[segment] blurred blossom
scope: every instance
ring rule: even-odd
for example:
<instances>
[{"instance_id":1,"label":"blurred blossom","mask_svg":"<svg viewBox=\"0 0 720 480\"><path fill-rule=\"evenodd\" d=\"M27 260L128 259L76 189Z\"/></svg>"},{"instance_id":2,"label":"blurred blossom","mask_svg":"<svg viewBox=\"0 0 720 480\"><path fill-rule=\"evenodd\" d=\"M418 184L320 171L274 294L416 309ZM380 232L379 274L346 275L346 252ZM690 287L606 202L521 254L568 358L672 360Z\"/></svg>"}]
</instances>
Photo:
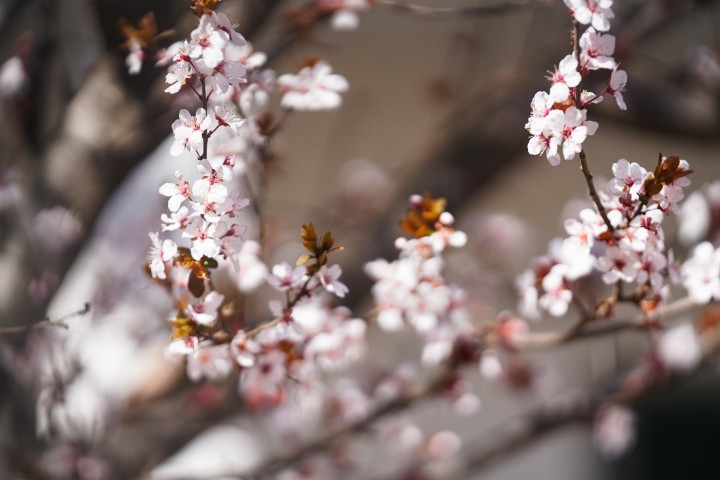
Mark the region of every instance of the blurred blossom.
<instances>
[{"instance_id":1,"label":"blurred blossom","mask_svg":"<svg viewBox=\"0 0 720 480\"><path fill-rule=\"evenodd\" d=\"M344 213L352 221L364 222L384 213L390 199L394 182L387 172L376 164L368 160L356 159L346 163L338 174L338 179L342 184L341 191L342 205Z\"/></svg>"},{"instance_id":2,"label":"blurred blossom","mask_svg":"<svg viewBox=\"0 0 720 480\"><path fill-rule=\"evenodd\" d=\"M111 478L109 467L106 462L97 456L83 452L79 447L63 444L54 447L46 451L40 460L40 467L47 476L46 478L54 480L68 480L72 479L83 480L101 480Z\"/></svg>"},{"instance_id":3,"label":"blurred blossom","mask_svg":"<svg viewBox=\"0 0 720 480\"><path fill-rule=\"evenodd\" d=\"M17 170L12 168L0 172L0 211L14 206L22 199L22 189L19 182L19 176Z\"/></svg>"},{"instance_id":4,"label":"blurred blossom","mask_svg":"<svg viewBox=\"0 0 720 480\"><path fill-rule=\"evenodd\" d=\"M686 246L693 245L705 238L709 232L711 221L711 214L710 207L707 200L701 191L693 191L687 198L681 207L679 221L678 238L681 243Z\"/></svg>"},{"instance_id":5,"label":"blurred blossom","mask_svg":"<svg viewBox=\"0 0 720 480\"><path fill-rule=\"evenodd\" d=\"M688 69L691 76L696 81L705 89L711 92L717 92L720 88L720 57L717 52L704 45L697 45L690 48L688 54Z\"/></svg>"},{"instance_id":6,"label":"blurred blossom","mask_svg":"<svg viewBox=\"0 0 720 480\"><path fill-rule=\"evenodd\" d=\"M11 98L18 96L26 87L28 82L27 77L27 73L22 61L18 56L11 56L0 68L0 97Z\"/></svg>"},{"instance_id":7,"label":"blurred blossom","mask_svg":"<svg viewBox=\"0 0 720 480\"><path fill-rule=\"evenodd\" d=\"M635 443L635 416L633 412L624 406L616 405L611 405L602 409L597 415L594 422L593 439L594 444L603 455L610 458L615 458L625 453Z\"/></svg>"},{"instance_id":8,"label":"blurred blossom","mask_svg":"<svg viewBox=\"0 0 720 480\"><path fill-rule=\"evenodd\" d=\"M28 287L28 293L32 301L37 304L40 304L49 298L59 283L59 279L56 273L50 270L45 269L40 274L40 275L30 280Z\"/></svg>"},{"instance_id":9,"label":"blurred blossom","mask_svg":"<svg viewBox=\"0 0 720 480\"><path fill-rule=\"evenodd\" d=\"M78 241L83 231L83 227L79 217L77 214L61 206L55 206L50 208L42 210L36 215L34 223L34 231L37 239L43 247L52 253L58 252Z\"/></svg>"},{"instance_id":10,"label":"blurred blossom","mask_svg":"<svg viewBox=\"0 0 720 480\"><path fill-rule=\"evenodd\" d=\"M477 246L480 253L485 261L502 268L515 268L526 261L526 252L531 248L530 241L531 235L525 223L517 217L511 214L501 213L493 213L478 216L464 223L470 237Z\"/></svg>"},{"instance_id":11,"label":"blurred blossom","mask_svg":"<svg viewBox=\"0 0 720 480\"><path fill-rule=\"evenodd\" d=\"M503 372L503 367L500 361L498 354L495 350L489 349L483 352L480 359L479 366L480 372L482 376L490 380L496 380L500 379Z\"/></svg>"},{"instance_id":12,"label":"blurred blossom","mask_svg":"<svg viewBox=\"0 0 720 480\"><path fill-rule=\"evenodd\" d=\"M668 368L675 370L689 370L698 365L702 358L702 352L698 337L693 326L687 322L683 324L676 326L663 333L658 342L658 353L660 358Z\"/></svg>"},{"instance_id":13,"label":"blurred blossom","mask_svg":"<svg viewBox=\"0 0 720 480\"><path fill-rule=\"evenodd\" d=\"M441 431L431 436L427 446L427 451L429 456L436 459L445 459L458 453L462 446L462 441L456 433L449 431Z\"/></svg>"},{"instance_id":14,"label":"blurred blossom","mask_svg":"<svg viewBox=\"0 0 720 480\"><path fill-rule=\"evenodd\" d=\"M268 274L268 268L260 257L261 253L261 247L259 243L252 240L247 240L242 246L236 258L237 270L237 285L241 292L246 293L252 293L264 283Z\"/></svg>"}]
</instances>

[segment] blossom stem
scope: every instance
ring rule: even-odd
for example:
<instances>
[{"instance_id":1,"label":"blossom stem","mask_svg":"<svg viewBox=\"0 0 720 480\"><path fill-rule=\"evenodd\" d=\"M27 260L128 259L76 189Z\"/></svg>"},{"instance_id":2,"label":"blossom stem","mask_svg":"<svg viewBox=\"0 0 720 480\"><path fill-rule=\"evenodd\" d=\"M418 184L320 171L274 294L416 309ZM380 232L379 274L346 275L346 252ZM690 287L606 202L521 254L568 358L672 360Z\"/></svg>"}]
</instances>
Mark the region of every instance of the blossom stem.
<instances>
[{"instance_id":1,"label":"blossom stem","mask_svg":"<svg viewBox=\"0 0 720 480\"><path fill-rule=\"evenodd\" d=\"M598 210L600 215L608 229L612 234L615 230L607 215L607 211L601 201L593 182L593 175L590 170L587 162L587 158L584 149L580 149L579 155L581 162L581 170L585 178L589 193ZM573 17L573 31L572 35L573 47L573 55L577 61L578 65L580 64L579 37L579 24ZM576 108L580 109L584 108L581 101L581 88L579 83L574 90L574 101Z\"/></svg>"},{"instance_id":2,"label":"blossom stem","mask_svg":"<svg viewBox=\"0 0 720 480\"><path fill-rule=\"evenodd\" d=\"M201 88L201 95L202 107L208 116L208 97L206 93L206 85L205 78L200 78ZM209 136L207 132L203 132L202 136L203 140L203 150L200 159L207 159L208 151L208 144Z\"/></svg>"},{"instance_id":3,"label":"blossom stem","mask_svg":"<svg viewBox=\"0 0 720 480\"><path fill-rule=\"evenodd\" d=\"M308 277L308 278L295 296L291 299L286 299L286 309L291 309L303 298L309 293L308 286L314 274ZM269 322L260 325L251 330L246 333L246 338L253 338L258 335L262 331L275 326L282 322L284 319L282 315Z\"/></svg>"},{"instance_id":4,"label":"blossom stem","mask_svg":"<svg viewBox=\"0 0 720 480\"><path fill-rule=\"evenodd\" d=\"M6 327L0 327L0 335L12 335L24 333L38 328L49 327L54 327L68 329L69 327L65 321L70 318L86 314L90 311L90 303L86 302L81 309L72 312L53 320L46 318L39 322L29 325L10 326Z\"/></svg>"},{"instance_id":5,"label":"blossom stem","mask_svg":"<svg viewBox=\"0 0 720 480\"><path fill-rule=\"evenodd\" d=\"M599 197L593 181L593 175L590 170L587 162L587 158L583 148L579 154L581 162L581 170L585 178L589 193L598 210L598 212L610 232L614 232L615 228L610 221L608 217L607 212Z\"/></svg>"}]
</instances>

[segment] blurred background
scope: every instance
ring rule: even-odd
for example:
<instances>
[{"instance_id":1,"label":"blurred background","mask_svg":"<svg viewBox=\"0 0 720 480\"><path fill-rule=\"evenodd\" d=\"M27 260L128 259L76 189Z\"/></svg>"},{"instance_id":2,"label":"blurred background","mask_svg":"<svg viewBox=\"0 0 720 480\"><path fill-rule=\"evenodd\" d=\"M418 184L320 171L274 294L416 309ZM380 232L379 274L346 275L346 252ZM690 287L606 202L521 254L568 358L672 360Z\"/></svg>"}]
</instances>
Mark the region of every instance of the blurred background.
<instances>
[{"instance_id":1,"label":"blurred background","mask_svg":"<svg viewBox=\"0 0 720 480\"><path fill-rule=\"evenodd\" d=\"M185 0L1 0L0 5L0 61L20 59L21 81L9 66L0 73L0 320L4 326L30 325L46 317L56 319L91 304L91 312L69 319L69 332L40 329L0 338L0 478L200 478L203 462L226 463L239 472L263 451L263 427L249 421L231 386L190 385L181 366L167 362L162 354L170 333L164 318L171 305L143 274L149 231L156 231L167 199L157 194L158 185L170 180L179 160L170 156L171 126L181 105L163 91L165 70L146 63L139 75L128 74L118 21L123 18L133 24L150 11L172 41L182 39L195 25ZM396 257L393 245L409 194L427 192L446 198L459 228L469 234L469 245L450 259L449 276L469 291L476 316L490 319L516 304L514 280L533 257L545 253L549 239L563 234L562 220L589 203L577 160L555 167L527 153L526 123L532 94L547 86L544 76L569 50L570 20L562 1L416 0L417 4L440 9L418 12L381 3L361 13L357 31L334 31L326 22L302 29L288 22L288 12L304 3L287 0L224 0L219 7L239 24L238 30L260 50L269 52L269 66L280 74L295 71L305 57L320 55L351 83L340 110L288 115L274 138L257 183L265 225L264 260L270 265L299 255L299 225L312 221L321 230L331 229L345 250L338 258L351 293L345 304L360 313L370 309L369 280L362 268L370 259ZM621 157L653 168L659 152L687 159L694 170L692 191L720 177L720 2L709 0L617 1L611 32L617 36L616 57L629 76L624 113L608 100L590 114L601 126L584 145L598 185L611 174L610 166ZM720 479L714 451L720 427L718 372L713 368L637 410L637 444L621 459L606 459L593 448L589 425L580 423L555 433L467 478L560 480L593 479ZM623 333L531 355L544 374L533 390L515 391L481 380L479 372L469 372L483 406L469 418L451 414L430 401L412 412L423 428L455 430L468 443L557 392L617 375L643 355L649 343L641 333ZM419 345L411 338L370 331L373 353L359 369L382 369L417 358ZM63 428L41 437L43 404L64 403L52 423ZM205 451L190 448L201 434L218 436ZM538 330L562 328L564 320L546 320L531 327ZM258 234L257 219L248 213L249 239ZM688 247L668 238L680 259ZM254 307L258 313L266 309L262 295ZM480 11L464 7L499 5Z\"/></svg>"}]
</instances>

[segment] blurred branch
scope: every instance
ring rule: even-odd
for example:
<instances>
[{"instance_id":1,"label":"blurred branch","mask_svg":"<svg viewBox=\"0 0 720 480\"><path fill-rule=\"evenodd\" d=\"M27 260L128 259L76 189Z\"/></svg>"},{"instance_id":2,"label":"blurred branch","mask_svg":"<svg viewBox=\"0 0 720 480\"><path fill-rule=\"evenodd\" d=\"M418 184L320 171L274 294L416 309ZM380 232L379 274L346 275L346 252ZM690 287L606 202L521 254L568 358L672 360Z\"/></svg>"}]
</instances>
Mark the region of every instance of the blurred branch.
<instances>
[{"instance_id":1,"label":"blurred branch","mask_svg":"<svg viewBox=\"0 0 720 480\"><path fill-rule=\"evenodd\" d=\"M511 346L520 350L538 348L546 348L568 343L574 340L587 339L628 330L648 328L652 321L688 311L699 306L689 297L684 297L652 312L639 315L635 318L605 321L601 319L587 323L582 319L578 320L566 330L551 332L532 333L521 336L512 341Z\"/></svg>"},{"instance_id":2,"label":"blurred branch","mask_svg":"<svg viewBox=\"0 0 720 480\"><path fill-rule=\"evenodd\" d=\"M442 17L462 15L465 16L482 16L506 13L506 12L529 7L552 7L556 5L556 2L549 0L507 0L491 4L486 4L473 6L439 7L422 6L395 0L375 0L378 5L389 8L395 11L428 17Z\"/></svg>"},{"instance_id":3,"label":"blurred branch","mask_svg":"<svg viewBox=\"0 0 720 480\"><path fill-rule=\"evenodd\" d=\"M467 478L497 461L541 439L544 435L577 421L590 421L601 407L609 402L636 403L653 393L657 388L666 386L670 382L676 382L697 375L705 364L717 353L720 346L720 331L716 328L701 335L699 339L703 350L702 360L694 370L687 372L672 372L665 375L654 375L640 386L634 383L632 388L626 387L626 381L638 371L637 367L610 381L566 392L550 401L542 404L519 417L505 422L485 435L476 443L472 453L466 454L464 470L452 478Z\"/></svg>"},{"instance_id":4,"label":"blurred branch","mask_svg":"<svg viewBox=\"0 0 720 480\"><path fill-rule=\"evenodd\" d=\"M34 324L4 327L0 327L0 336L5 335L11 335L25 333L35 329L46 327L55 327L67 329L68 325L65 321L70 318L87 314L90 310L90 303L88 302L80 309L53 320L46 318Z\"/></svg>"},{"instance_id":5,"label":"blurred branch","mask_svg":"<svg viewBox=\"0 0 720 480\"><path fill-rule=\"evenodd\" d=\"M442 391L447 385L448 381L452 379L458 366L457 364L452 364L425 385L417 389L406 392L377 408L368 415L339 429L333 430L292 453L272 458L250 473L241 475L245 478L265 477L273 474L284 468L295 464L311 454L328 449L338 441L351 434L365 431L378 420L386 416L410 407L418 402Z\"/></svg>"}]
</instances>

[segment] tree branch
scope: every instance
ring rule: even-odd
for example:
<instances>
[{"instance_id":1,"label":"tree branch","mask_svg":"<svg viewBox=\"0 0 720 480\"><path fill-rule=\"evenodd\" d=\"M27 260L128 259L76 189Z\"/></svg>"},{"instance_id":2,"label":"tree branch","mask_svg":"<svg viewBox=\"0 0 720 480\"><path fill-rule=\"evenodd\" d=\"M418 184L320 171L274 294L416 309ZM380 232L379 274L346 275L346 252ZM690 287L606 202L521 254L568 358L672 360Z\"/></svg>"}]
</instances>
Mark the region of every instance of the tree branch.
<instances>
[{"instance_id":1,"label":"tree branch","mask_svg":"<svg viewBox=\"0 0 720 480\"><path fill-rule=\"evenodd\" d=\"M517 9L528 7L552 7L554 2L543 0L507 0L491 4L472 6L442 7L436 7L417 5L394 0L377 0L376 3L381 6L400 12L429 17L468 16L482 16L503 13Z\"/></svg>"}]
</instances>

